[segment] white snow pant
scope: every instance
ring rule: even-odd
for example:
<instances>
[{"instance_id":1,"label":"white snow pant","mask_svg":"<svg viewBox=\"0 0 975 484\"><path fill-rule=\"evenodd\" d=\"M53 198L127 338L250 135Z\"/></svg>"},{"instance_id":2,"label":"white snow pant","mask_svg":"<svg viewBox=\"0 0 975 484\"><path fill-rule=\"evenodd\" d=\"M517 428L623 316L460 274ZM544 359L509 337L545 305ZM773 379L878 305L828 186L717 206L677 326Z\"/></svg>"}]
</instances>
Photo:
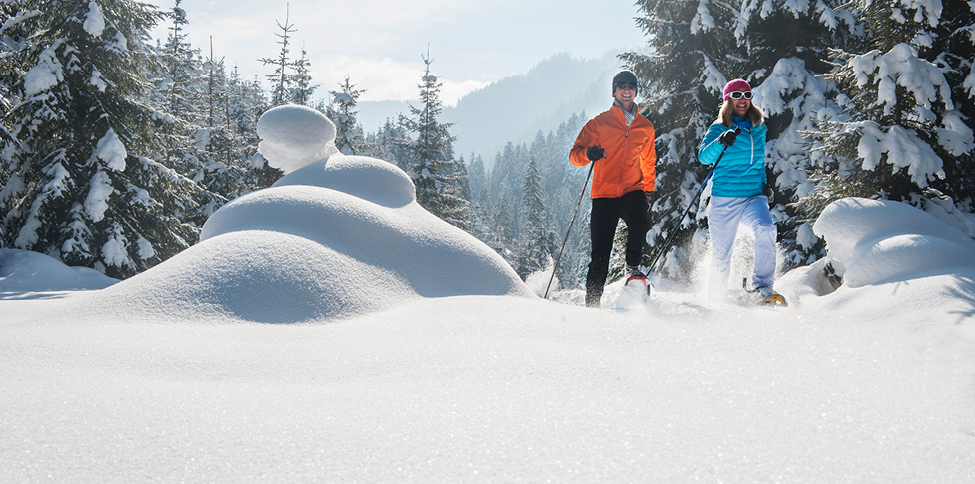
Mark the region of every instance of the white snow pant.
<instances>
[{"instance_id":1,"label":"white snow pant","mask_svg":"<svg viewBox=\"0 0 975 484\"><path fill-rule=\"evenodd\" d=\"M709 280L709 292L712 299L720 299L724 296L731 263L732 250L739 224L750 228L755 236L754 270L752 279L754 287L772 286L776 260L776 244L777 230L770 213L767 199L763 194L748 198L712 197L709 208L708 217L712 246L712 262Z\"/></svg>"}]
</instances>

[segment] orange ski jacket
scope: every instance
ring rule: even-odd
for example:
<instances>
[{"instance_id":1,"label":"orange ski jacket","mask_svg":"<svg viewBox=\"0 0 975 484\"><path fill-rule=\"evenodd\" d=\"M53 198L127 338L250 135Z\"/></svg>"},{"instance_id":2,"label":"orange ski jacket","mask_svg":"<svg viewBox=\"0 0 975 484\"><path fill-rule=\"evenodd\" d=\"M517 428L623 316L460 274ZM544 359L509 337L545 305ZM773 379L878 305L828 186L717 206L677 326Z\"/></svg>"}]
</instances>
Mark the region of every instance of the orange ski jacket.
<instances>
[{"instance_id":1,"label":"orange ski jacket","mask_svg":"<svg viewBox=\"0 0 975 484\"><path fill-rule=\"evenodd\" d=\"M588 148L597 144L605 150L605 158L596 161L593 170L593 180L591 190L591 198L617 198L627 193L638 190L649 192L654 191L656 170L655 132L652 123L638 111L632 123L627 127L623 110L614 104L610 109L589 120L578 135L570 152L570 162L576 166L584 166L591 162L585 154Z\"/></svg>"}]
</instances>

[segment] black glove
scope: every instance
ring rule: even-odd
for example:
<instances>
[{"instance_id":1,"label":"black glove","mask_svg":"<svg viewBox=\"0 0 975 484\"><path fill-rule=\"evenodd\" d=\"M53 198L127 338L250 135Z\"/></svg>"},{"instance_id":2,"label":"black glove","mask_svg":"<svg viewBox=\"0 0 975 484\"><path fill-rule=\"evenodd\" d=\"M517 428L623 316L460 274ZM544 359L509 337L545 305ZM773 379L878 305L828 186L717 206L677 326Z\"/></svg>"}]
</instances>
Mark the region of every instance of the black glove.
<instances>
[{"instance_id":1,"label":"black glove","mask_svg":"<svg viewBox=\"0 0 975 484\"><path fill-rule=\"evenodd\" d=\"M596 161L605 157L605 150L597 145L596 146L592 146L588 148L586 153L587 157L590 161Z\"/></svg>"},{"instance_id":2,"label":"black glove","mask_svg":"<svg viewBox=\"0 0 975 484\"><path fill-rule=\"evenodd\" d=\"M651 200L653 192L651 191L645 191L645 196L648 206L650 205Z\"/></svg>"},{"instance_id":3,"label":"black glove","mask_svg":"<svg viewBox=\"0 0 975 484\"><path fill-rule=\"evenodd\" d=\"M774 191L770 185L768 184L763 184L763 193L767 198L770 202L774 197Z\"/></svg>"},{"instance_id":4,"label":"black glove","mask_svg":"<svg viewBox=\"0 0 975 484\"><path fill-rule=\"evenodd\" d=\"M720 143L726 147L729 147L733 145L739 132L740 132L740 128L736 128L738 129L726 131L719 136L718 139L719 143Z\"/></svg>"}]
</instances>

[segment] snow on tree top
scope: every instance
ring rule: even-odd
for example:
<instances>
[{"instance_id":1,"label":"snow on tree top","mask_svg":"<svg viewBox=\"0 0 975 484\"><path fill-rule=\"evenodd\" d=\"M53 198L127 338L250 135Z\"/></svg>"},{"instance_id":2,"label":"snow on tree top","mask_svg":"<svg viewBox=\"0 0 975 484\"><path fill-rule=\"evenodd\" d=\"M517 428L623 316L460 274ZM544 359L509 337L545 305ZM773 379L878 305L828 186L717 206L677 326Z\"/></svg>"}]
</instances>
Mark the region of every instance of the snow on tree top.
<instances>
[{"instance_id":1,"label":"snow on tree top","mask_svg":"<svg viewBox=\"0 0 975 484\"><path fill-rule=\"evenodd\" d=\"M103 14L96 2L93 1L89 3L89 11L83 24L84 30L94 37L100 37L104 31L105 25L105 20Z\"/></svg>"},{"instance_id":2,"label":"snow on tree top","mask_svg":"<svg viewBox=\"0 0 975 484\"><path fill-rule=\"evenodd\" d=\"M354 102L354 98L350 94L343 92L338 92L334 94L334 102L349 104Z\"/></svg>"}]
</instances>

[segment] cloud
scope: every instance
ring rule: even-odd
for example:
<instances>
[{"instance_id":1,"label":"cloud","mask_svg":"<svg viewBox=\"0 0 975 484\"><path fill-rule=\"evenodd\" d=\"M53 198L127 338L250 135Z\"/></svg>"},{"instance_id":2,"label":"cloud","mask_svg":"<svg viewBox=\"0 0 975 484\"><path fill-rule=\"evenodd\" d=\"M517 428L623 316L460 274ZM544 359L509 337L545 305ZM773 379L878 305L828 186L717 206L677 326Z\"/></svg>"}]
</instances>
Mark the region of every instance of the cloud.
<instances>
[{"instance_id":1,"label":"cloud","mask_svg":"<svg viewBox=\"0 0 975 484\"><path fill-rule=\"evenodd\" d=\"M548 0L528 3L521 0L418 0L410 3L397 0L369 0L326 2L315 0L290 0L287 5L255 0L210 0L183 5L190 23L185 26L191 44L209 58L211 35L216 59L224 58L228 69L237 66L244 77L255 76L267 85L272 68L261 64L258 59L276 57L280 52L280 24L293 25L290 57L299 58L303 47L311 64L313 80L320 84L318 98L326 98L347 76L358 88L367 90L361 100L416 100L424 66L421 57L429 49L435 61L432 70L443 81L442 100L449 105L471 91L508 76L525 73L541 61L557 53L568 52L576 56L597 57L607 51L641 44L643 35L632 22L638 11L631 0L606 0L596 7L586 0ZM165 22L152 32L155 37L165 42L171 22ZM578 35L590 27L613 35ZM172 2L153 0L164 11L172 10Z\"/></svg>"},{"instance_id":2,"label":"cloud","mask_svg":"<svg viewBox=\"0 0 975 484\"><path fill-rule=\"evenodd\" d=\"M396 62L392 58L372 59L342 55L335 55L312 62L312 74L316 82L321 82L318 95L324 99L329 91L338 90L338 86L347 76L356 89L365 89L359 101L392 100L413 100L419 98L419 85L424 74L424 66L421 59L413 65ZM462 97L474 90L484 87L490 83L473 80L456 80L440 77L442 83L441 100L447 105L453 105ZM432 68L432 73L436 75L436 70Z\"/></svg>"}]
</instances>

